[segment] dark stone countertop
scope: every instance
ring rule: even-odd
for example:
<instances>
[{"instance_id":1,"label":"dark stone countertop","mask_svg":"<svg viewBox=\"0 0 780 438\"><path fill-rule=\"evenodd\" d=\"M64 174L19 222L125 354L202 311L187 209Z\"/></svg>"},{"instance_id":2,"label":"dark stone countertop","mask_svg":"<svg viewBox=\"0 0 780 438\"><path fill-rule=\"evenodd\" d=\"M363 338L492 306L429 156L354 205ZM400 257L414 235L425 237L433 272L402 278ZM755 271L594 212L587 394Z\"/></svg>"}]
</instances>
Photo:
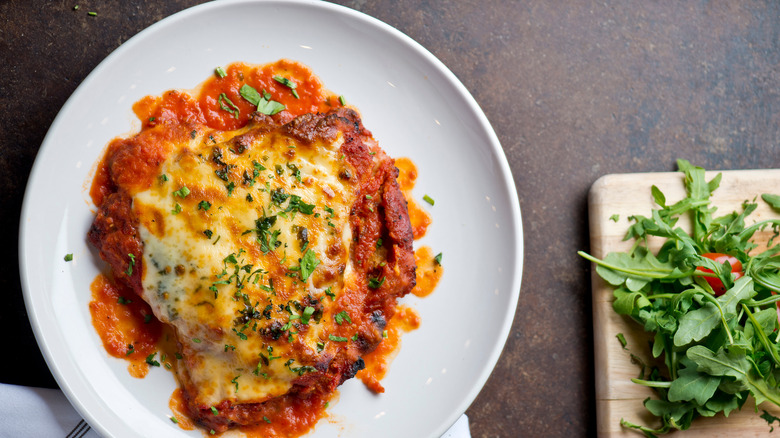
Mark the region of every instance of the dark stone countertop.
<instances>
[{"instance_id":1,"label":"dark stone countertop","mask_svg":"<svg viewBox=\"0 0 780 438\"><path fill-rule=\"evenodd\" d=\"M591 184L603 174L673 170L676 157L710 169L769 168L779 166L775 145L780 135L780 3L769 1L708 1L656 2L642 1L562 2L500 0L474 1L386 0L337 1L384 21L415 39L446 64L473 94L497 132L513 172L521 206L525 233L525 261L522 293L509 339L493 375L468 411L473 437L582 436L595 434L591 307L589 265L574 254L579 249L588 249L587 193ZM4 334L6 364L0 382L55 387L34 340L24 308L18 271L18 220L27 177L45 133L62 105L87 74L114 49L150 24L201 1L183 0L156 2L101 0L62 2L9 0L0 3L0 109L0 225L9 239L0 254L0 285L7 303L0 312L0 329Z\"/></svg>"}]
</instances>

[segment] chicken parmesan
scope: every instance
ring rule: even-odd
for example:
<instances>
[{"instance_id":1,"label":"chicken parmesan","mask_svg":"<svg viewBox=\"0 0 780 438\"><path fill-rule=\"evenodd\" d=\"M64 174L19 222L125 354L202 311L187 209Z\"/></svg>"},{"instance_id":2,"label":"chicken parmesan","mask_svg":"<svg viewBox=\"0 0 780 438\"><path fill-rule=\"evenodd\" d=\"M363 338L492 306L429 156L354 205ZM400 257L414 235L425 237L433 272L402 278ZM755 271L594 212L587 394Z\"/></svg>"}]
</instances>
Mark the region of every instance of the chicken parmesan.
<instances>
[{"instance_id":1,"label":"chicken parmesan","mask_svg":"<svg viewBox=\"0 0 780 438\"><path fill-rule=\"evenodd\" d=\"M109 267L114 281L146 302L155 319L167 326L175 339L176 371L186 412L197 423L213 432L270 422L291 413L322 409L338 386L364 368L363 356L375 350L387 334L387 324L396 312L397 299L409 293L415 285L414 235L394 160L381 149L355 110L324 90L305 67L287 60L264 66L232 65L204 86L198 99L185 92L170 92L147 106L142 132L110 143L92 190L99 209L87 236Z\"/></svg>"}]
</instances>

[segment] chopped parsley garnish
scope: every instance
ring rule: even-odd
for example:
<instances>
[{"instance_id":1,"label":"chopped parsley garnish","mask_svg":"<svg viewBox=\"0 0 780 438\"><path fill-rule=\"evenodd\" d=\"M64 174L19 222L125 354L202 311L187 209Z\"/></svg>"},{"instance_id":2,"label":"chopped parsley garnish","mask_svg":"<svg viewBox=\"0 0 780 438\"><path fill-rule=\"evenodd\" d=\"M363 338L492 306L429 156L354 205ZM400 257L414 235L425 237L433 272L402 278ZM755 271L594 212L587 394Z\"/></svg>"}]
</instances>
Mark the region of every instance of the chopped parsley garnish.
<instances>
[{"instance_id":1,"label":"chopped parsley garnish","mask_svg":"<svg viewBox=\"0 0 780 438\"><path fill-rule=\"evenodd\" d=\"M71 253L64 255L64 261L68 262L73 260L73 254Z\"/></svg>"},{"instance_id":2,"label":"chopped parsley garnish","mask_svg":"<svg viewBox=\"0 0 780 438\"><path fill-rule=\"evenodd\" d=\"M159 367L161 363L154 359L156 352L154 352L146 357L146 363L150 365L150 366L154 366Z\"/></svg>"},{"instance_id":3,"label":"chopped parsley garnish","mask_svg":"<svg viewBox=\"0 0 780 438\"><path fill-rule=\"evenodd\" d=\"M223 78L226 77L227 74L223 68L223 67L220 66L215 68L215 73L219 78Z\"/></svg>"},{"instance_id":4,"label":"chopped parsley garnish","mask_svg":"<svg viewBox=\"0 0 780 438\"><path fill-rule=\"evenodd\" d=\"M218 98L218 102L221 109L226 111L230 113L237 119L239 118L239 114L240 112L238 107L229 99L225 93L221 93Z\"/></svg>"},{"instance_id":5,"label":"chopped parsley garnish","mask_svg":"<svg viewBox=\"0 0 780 438\"><path fill-rule=\"evenodd\" d=\"M243 333L243 327L241 331L239 331L234 328L232 330L239 338L243 340L247 340L248 339L247 335Z\"/></svg>"},{"instance_id":6,"label":"chopped parsley garnish","mask_svg":"<svg viewBox=\"0 0 780 438\"><path fill-rule=\"evenodd\" d=\"M126 356L128 356L135 352L133 344L128 344L127 347Z\"/></svg>"},{"instance_id":7,"label":"chopped parsley garnish","mask_svg":"<svg viewBox=\"0 0 780 438\"><path fill-rule=\"evenodd\" d=\"M133 268L135 264L135 255L129 252L128 256L130 260L129 261L128 267L125 273L127 276L131 276L133 272Z\"/></svg>"},{"instance_id":8,"label":"chopped parsley garnish","mask_svg":"<svg viewBox=\"0 0 780 438\"><path fill-rule=\"evenodd\" d=\"M316 253L310 249L305 253L300 262L300 273L302 281L306 281L320 263L320 262L317 258Z\"/></svg>"},{"instance_id":9,"label":"chopped parsley garnish","mask_svg":"<svg viewBox=\"0 0 780 438\"><path fill-rule=\"evenodd\" d=\"M183 186L178 190L173 192L173 196L176 197L185 198L190 194L190 190L185 186Z\"/></svg>"},{"instance_id":10,"label":"chopped parsley garnish","mask_svg":"<svg viewBox=\"0 0 780 438\"><path fill-rule=\"evenodd\" d=\"M275 204L279 206L287 200L291 196L285 192L283 188L278 188L271 191L271 201Z\"/></svg>"},{"instance_id":11,"label":"chopped parsley garnish","mask_svg":"<svg viewBox=\"0 0 780 438\"><path fill-rule=\"evenodd\" d=\"M206 211L210 209L212 204L207 201L203 200L201 201L200 201L198 205L198 209L200 209Z\"/></svg>"},{"instance_id":12,"label":"chopped parsley garnish","mask_svg":"<svg viewBox=\"0 0 780 438\"><path fill-rule=\"evenodd\" d=\"M324 293L333 301L335 301L335 292L334 294L331 290L331 287L328 287L325 291Z\"/></svg>"},{"instance_id":13,"label":"chopped parsley garnish","mask_svg":"<svg viewBox=\"0 0 780 438\"><path fill-rule=\"evenodd\" d=\"M269 216L271 217L263 216L265 217L255 220L256 230L263 254L267 254L282 244L278 241L278 237L281 232L280 230L271 231L271 227L275 224L277 216Z\"/></svg>"},{"instance_id":14,"label":"chopped parsley garnish","mask_svg":"<svg viewBox=\"0 0 780 438\"><path fill-rule=\"evenodd\" d=\"M438 253L434 258L434 262L438 265L441 265L442 255L442 253Z\"/></svg>"},{"instance_id":15,"label":"chopped parsley garnish","mask_svg":"<svg viewBox=\"0 0 780 438\"><path fill-rule=\"evenodd\" d=\"M334 317L335 322L339 325L342 325L345 321L351 325L352 321L348 313L344 310L336 314Z\"/></svg>"},{"instance_id":16,"label":"chopped parsley garnish","mask_svg":"<svg viewBox=\"0 0 780 438\"><path fill-rule=\"evenodd\" d=\"M299 96L296 90L297 84L291 80L287 78L278 75L273 77L273 79L285 86L291 89L291 91L293 95L296 99L300 97Z\"/></svg>"},{"instance_id":17,"label":"chopped parsley garnish","mask_svg":"<svg viewBox=\"0 0 780 438\"><path fill-rule=\"evenodd\" d=\"M374 278L369 279L369 285L368 283L369 288L376 289L380 288L384 283L385 281L385 277L380 278L382 279Z\"/></svg>"},{"instance_id":18,"label":"chopped parsley garnish","mask_svg":"<svg viewBox=\"0 0 780 438\"><path fill-rule=\"evenodd\" d=\"M203 234L210 240L213 235L213 234L212 230L208 229L207 229L203 231Z\"/></svg>"},{"instance_id":19,"label":"chopped parsley garnish","mask_svg":"<svg viewBox=\"0 0 780 438\"><path fill-rule=\"evenodd\" d=\"M423 196L423 200L424 200L432 206L434 205L435 201L427 194Z\"/></svg>"},{"instance_id":20,"label":"chopped parsley garnish","mask_svg":"<svg viewBox=\"0 0 780 438\"><path fill-rule=\"evenodd\" d=\"M347 337L343 337L330 334L329 337L330 340L336 342L347 342L349 339Z\"/></svg>"},{"instance_id":21,"label":"chopped parsley garnish","mask_svg":"<svg viewBox=\"0 0 780 438\"><path fill-rule=\"evenodd\" d=\"M314 204L309 204L302 200L299 196L295 195L290 195L290 200L288 206L285 210L285 212L293 212L297 211L304 214L309 215L313 214L315 206Z\"/></svg>"},{"instance_id":22,"label":"chopped parsley garnish","mask_svg":"<svg viewBox=\"0 0 780 438\"><path fill-rule=\"evenodd\" d=\"M160 182L165 182L169 181L169 177L165 174L161 174L159 177Z\"/></svg>"},{"instance_id":23,"label":"chopped parsley garnish","mask_svg":"<svg viewBox=\"0 0 780 438\"><path fill-rule=\"evenodd\" d=\"M182 210L182 208L180 204L177 203L174 205L174 209L170 211L174 215L175 215L179 214Z\"/></svg>"},{"instance_id":24,"label":"chopped parsley garnish","mask_svg":"<svg viewBox=\"0 0 780 438\"><path fill-rule=\"evenodd\" d=\"M301 322L304 324L308 324L312 315L313 315L315 311L315 307L306 306L308 307L305 307L303 312L301 316Z\"/></svg>"},{"instance_id":25,"label":"chopped parsley garnish","mask_svg":"<svg viewBox=\"0 0 780 438\"><path fill-rule=\"evenodd\" d=\"M132 300L126 298L122 296L120 296L117 301L119 304L126 305L132 303Z\"/></svg>"},{"instance_id":26,"label":"chopped parsley garnish","mask_svg":"<svg viewBox=\"0 0 780 438\"><path fill-rule=\"evenodd\" d=\"M242 97L254 105L256 105L258 111L266 115L273 115L285 109L284 105L278 102L271 100L271 95L264 90L262 95L254 88L244 83L239 91Z\"/></svg>"}]
</instances>

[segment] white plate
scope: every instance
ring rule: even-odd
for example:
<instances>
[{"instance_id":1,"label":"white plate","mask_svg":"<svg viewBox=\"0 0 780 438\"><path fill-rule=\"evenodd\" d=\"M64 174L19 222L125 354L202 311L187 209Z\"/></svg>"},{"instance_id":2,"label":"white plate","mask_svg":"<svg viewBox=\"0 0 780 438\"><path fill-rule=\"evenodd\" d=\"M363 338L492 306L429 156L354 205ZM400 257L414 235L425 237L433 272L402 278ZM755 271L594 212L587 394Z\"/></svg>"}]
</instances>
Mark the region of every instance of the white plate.
<instances>
[{"instance_id":1,"label":"white plate","mask_svg":"<svg viewBox=\"0 0 780 438\"><path fill-rule=\"evenodd\" d=\"M200 432L184 432L169 420L168 400L176 385L172 373L154 368L144 380L129 376L126 362L107 355L91 324L89 311L90 285L102 266L84 239L95 210L87 194L95 164L108 140L141 127L130 108L140 98L175 88L192 88L212 74L215 67L238 61L260 64L287 57L308 64L329 88L360 109L366 125L391 156L410 156L420 169L414 196L431 195L437 204L429 209L434 221L422 243L443 254L444 276L435 292L422 300L411 296L404 301L420 311L422 327L404 337L402 347L383 383L387 392L374 396L357 380L342 385L339 400L330 409L331 419L319 422L312 437L439 437L471 404L494 367L508 335L519 296L523 248L520 210L511 173L499 143L483 112L456 77L428 51L395 29L361 13L325 2L295 1L221 1L194 7L159 22L130 39L102 62L78 88L59 113L46 136L30 176L21 217L20 242L21 275L29 318L48 365L70 401L98 432L115 437L202 436ZM66 253L75 254L72 263L62 260Z\"/></svg>"}]
</instances>

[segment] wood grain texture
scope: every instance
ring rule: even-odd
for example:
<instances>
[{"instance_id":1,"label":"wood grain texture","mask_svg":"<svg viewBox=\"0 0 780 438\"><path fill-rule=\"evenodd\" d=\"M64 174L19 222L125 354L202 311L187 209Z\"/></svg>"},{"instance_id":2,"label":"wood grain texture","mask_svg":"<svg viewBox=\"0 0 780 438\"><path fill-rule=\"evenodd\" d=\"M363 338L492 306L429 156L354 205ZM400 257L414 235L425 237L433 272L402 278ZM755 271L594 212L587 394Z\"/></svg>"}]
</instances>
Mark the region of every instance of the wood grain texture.
<instances>
[{"instance_id":1,"label":"wood grain texture","mask_svg":"<svg viewBox=\"0 0 780 438\"><path fill-rule=\"evenodd\" d=\"M649 343L651 339L641 326L629 318L619 315L612 310L613 288L601 279L593 269L592 273L593 293L594 346L597 428L599 437L638 437L641 433L620 427L620 419L624 418L632 423L658 427L660 423L647 412L642 403L647 397L654 397L653 391L629 381L639 375L640 367L631 360L630 354L634 354L647 364L657 363L652 357ZM650 216L651 208L658 208L653 201L650 188L654 184L664 193L669 204L685 197L682 172L668 173L621 174L606 175L594 183L589 194L589 218L592 255L602 258L610 252L629 250L634 240L623 241L631 214ZM742 202L759 197L757 210L747 220L748 224L779 215L760 199L762 193L780 193L780 170L724 171L720 187L713 195L712 205L718 207L715 216L741 210ZM673 435L689 437L750 437L771 436L770 427L754 410L755 404L751 397L740 412L732 412L727 419L721 414L712 418L700 418L694 421L690 429ZM780 416L780 408L769 403L759 406L759 413L764 409L776 416ZM764 232L754 235L756 243L765 244L771 233ZM627 349L623 349L616 336L622 332L627 340ZM678 225L688 230L691 225L682 217ZM658 239L649 243L655 252L662 242ZM717 172L707 172L707 181L715 176ZM616 214L620 216L617 222L609 218Z\"/></svg>"}]
</instances>

